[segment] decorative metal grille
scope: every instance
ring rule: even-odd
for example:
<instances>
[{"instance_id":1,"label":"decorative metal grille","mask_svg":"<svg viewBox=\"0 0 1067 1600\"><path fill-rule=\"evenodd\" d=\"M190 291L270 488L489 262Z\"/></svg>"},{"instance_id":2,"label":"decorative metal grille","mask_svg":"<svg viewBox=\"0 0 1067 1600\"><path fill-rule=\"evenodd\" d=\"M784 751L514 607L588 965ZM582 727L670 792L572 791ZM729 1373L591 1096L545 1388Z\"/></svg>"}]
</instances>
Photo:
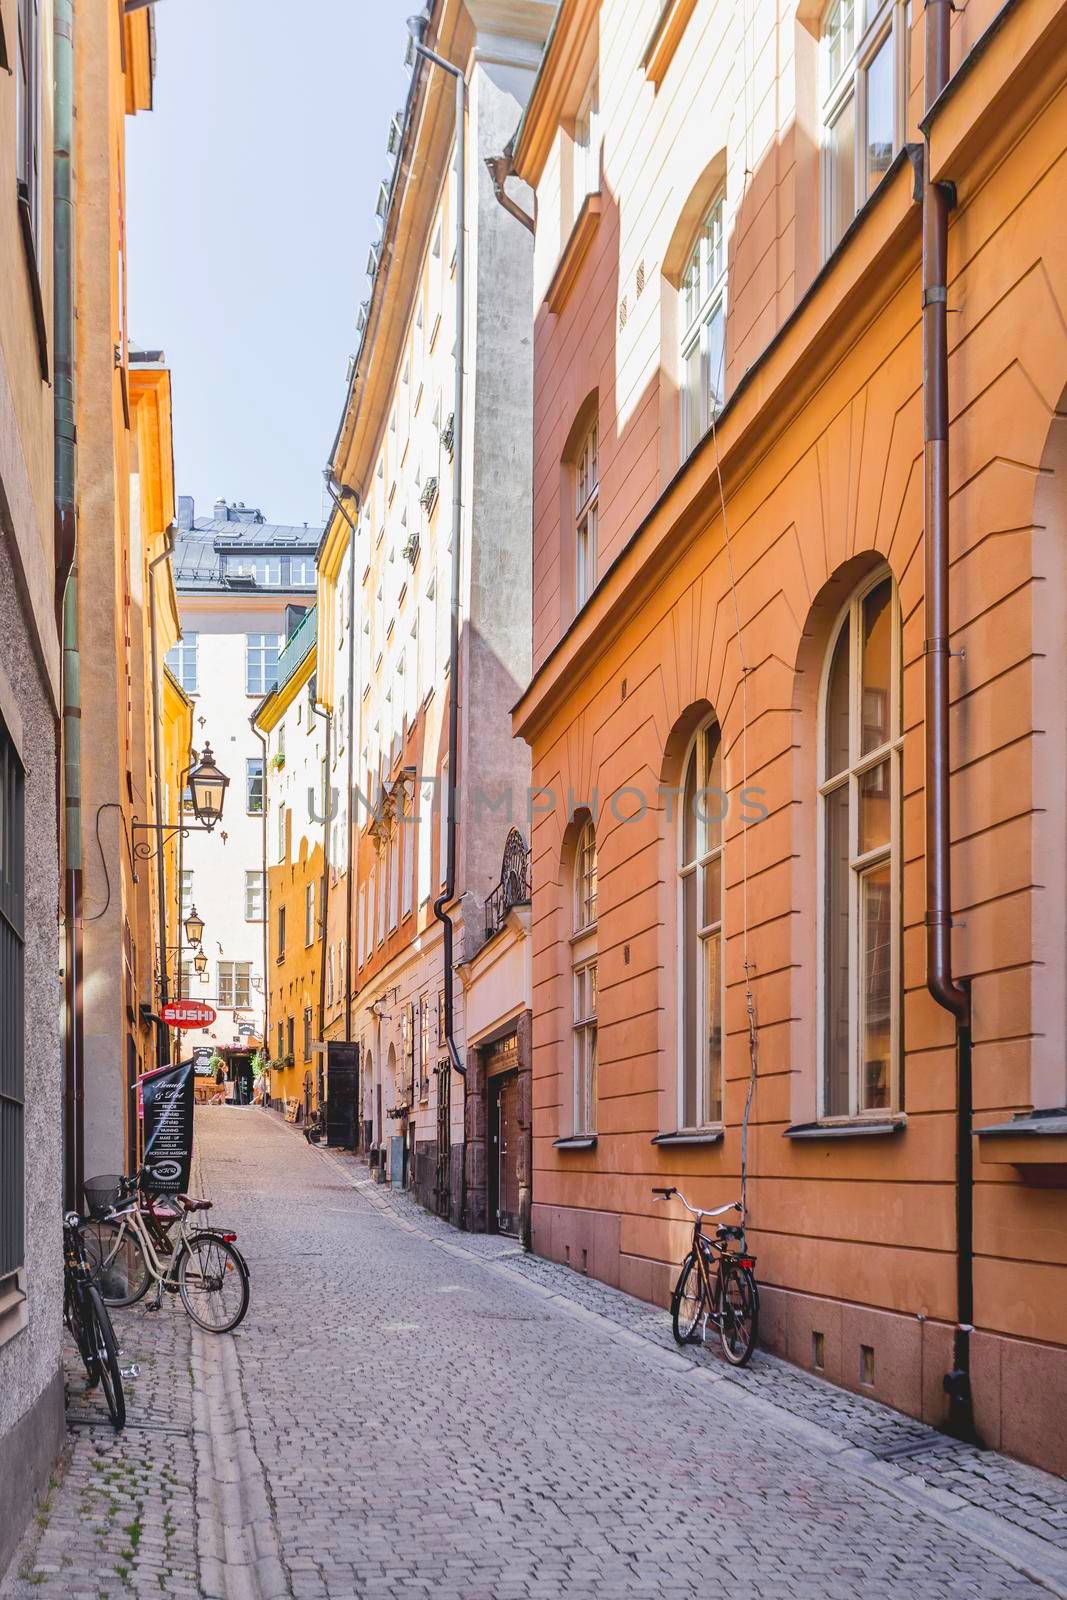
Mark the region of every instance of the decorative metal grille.
<instances>
[{"instance_id":1,"label":"decorative metal grille","mask_svg":"<svg viewBox=\"0 0 1067 1600\"><path fill-rule=\"evenodd\" d=\"M22 765L6 727L0 721L0 1280L19 1269L24 1261L24 881L24 777Z\"/></svg>"},{"instance_id":2,"label":"decorative metal grille","mask_svg":"<svg viewBox=\"0 0 1067 1600\"><path fill-rule=\"evenodd\" d=\"M500 881L487 898L485 909L485 921L486 939L490 938L502 927L507 914L514 906L530 904L532 886L531 865L531 852L517 828L511 828L505 843Z\"/></svg>"}]
</instances>

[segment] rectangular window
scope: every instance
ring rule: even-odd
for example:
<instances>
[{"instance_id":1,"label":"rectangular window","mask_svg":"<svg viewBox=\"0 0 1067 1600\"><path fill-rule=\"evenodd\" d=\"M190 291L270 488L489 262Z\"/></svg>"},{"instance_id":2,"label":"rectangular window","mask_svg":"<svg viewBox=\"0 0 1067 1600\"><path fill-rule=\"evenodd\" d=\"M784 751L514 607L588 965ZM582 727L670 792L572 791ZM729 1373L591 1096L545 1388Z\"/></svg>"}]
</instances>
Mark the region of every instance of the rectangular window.
<instances>
[{"instance_id":1,"label":"rectangular window","mask_svg":"<svg viewBox=\"0 0 1067 1600\"><path fill-rule=\"evenodd\" d=\"M40 216L40 27L37 0L18 0L17 19L17 44L15 68L16 116L16 175L19 200L26 206L35 253L38 248Z\"/></svg>"},{"instance_id":2,"label":"rectangular window","mask_svg":"<svg viewBox=\"0 0 1067 1600\"><path fill-rule=\"evenodd\" d=\"M684 272L681 295L683 324L681 350L682 388L682 439L685 456L689 454L707 431L723 406L725 391L726 270L724 201L719 195L708 211Z\"/></svg>"},{"instance_id":3,"label":"rectangular window","mask_svg":"<svg viewBox=\"0 0 1067 1600\"><path fill-rule=\"evenodd\" d=\"M430 897L432 866L431 859L433 834L432 827L432 817L435 789L435 785L427 780L421 785L417 826L418 872L418 893L420 905L425 903Z\"/></svg>"},{"instance_id":4,"label":"rectangular window","mask_svg":"<svg viewBox=\"0 0 1067 1600\"><path fill-rule=\"evenodd\" d=\"M24 1063L25 1034L24 943L25 860L24 773L21 761L4 723L0 720L0 1292L24 1264L25 1248L24 1174L25 1170Z\"/></svg>"},{"instance_id":5,"label":"rectangular window","mask_svg":"<svg viewBox=\"0 0 1067 1600\"><path fill-rule=\"evenodd\" d=\"M245 870L245 919L249 921L263 921L263 874L261 870Z\"/></svg>"},{"instance_id":6,"label":"rectangular window","mask_svg":"<svg viewBox=\"0 0 1067 1600\"><path fill-rule=\"evenodd\" d=\"M439 822L439 881L443 886L446 880L449 830L448 807L447 799L449 762L447 755L442 762L440 781L438 788Z\"/></svg>"},{"instance_id":7,"label":"rectangular window","mask_svg":"<svg viewBox=\"0 0 1067 1600\"><path fill-rule=\"evenodd\" d=\"M314 943L316 935L316 903L315 884L313 880L306 887L305 910L305 945L310 946Z\"/></svg>"},{"instance_id":8,"label":"rectangular window","mask_svg":"<svg viewBox=\"0 0 1067 1600\"><path fill-rule=\"evenodd\" d=\"M411 799L406 789L402 792L399 814L399 835L402 865L402 890L401 915L406 918L413 910L414 877L415 833Z\"/></svg>"},{"instance_id":9,"label":"rectangular window","mask_svg":"<svg viewBox=\"0 0 1067 1600\"><path fill-rule=\"evenodd\" d=\"M573 149L574 157L573 178L574 210L576 217L586 197L600 189L600 124L598 84L594 81L586 95L580 112L575 122Z\"/></svg>"},{"instance_id":10,"label":"rectangular window","mask_svg":"<svg viewBox=\"0 0 1067 1600\"><path fill-rule=\"evenodd\" d=\"M282 863L286 857L287 838L286 815L286 810L285 806L279 806L277 813L277 860Z\"/></svg>"},{"instance_id":11,"label":"rectangular window","mask_svg":"<svg viewBox=\"0 0 1067 1600\"><path fill-rule=\"evenodd\" d=\"M286 951L286 910L285 906L279 906L277 913L276 925L277 929L277 959L283 958Z\"/></svg>"},{"instance_id":12,"label":"rectangular window","mask_svg":"<svg viewBox=\"0 0 1067 1600\"><path fill-rule=\"evenodd\" d=\"M251 1004L251 962L219 961L217 969L218 991L218 1003L221 1009L248 1009Z\"/></svg>"},{"instance_id":13,"label":"rectangular window","mask_svg":"<svg viewBox=\"0 0 1067 1600\"><path fill-rule=\"evenodd\" d=\"M380 864L381 870L375 869L374 880L376 892L377 934L376 942L379 946L384 942L385 930L386 891L385 874L385 864L384 859Z\"/></svg>"},{"instance_id":14,"label":"rectangular window","mask_svg":"<svg viewBox=\"0 0 1067 1600\"><path fill-rule=\"evenodd\" d=\"M251 633L246 636L246 694L262 697L276 685L279 653L282 641L281 635L274 633Z\"/></svg>"},{"instance_id":15,"label":"rectangular window","mask_svg":"<svg viewBox=\"0 0 1067 1600\"><path fill-rule=\"evenodd\" d=\"M185 632L182 638L166 653L166 663L181 688L188 693L195 693L198 689L198 640L199 636L197 632Z\"/></svg>"},{"instance_id":16,"label":"rectangular window","mask_svg":"<svg viewBox=\"0 0 1067 1600\"><path fill-rule=\"evenodd\" d=\"M252 815L261 815L263 810L264 791L263 787L264 775L264 765L262 757L246 758L246 812Z\"/></svg>"},{"instance_id":17,"label":"rectangular window","mask_svg":"<svg viewBox=\"0 0 1067 1600\"><path fill-rule=\"evenodd\" d=\"M192 869L184 869L181 874L181 880L179 904L179 920L184 923L193 908L193 881L194 875Z\"/></svg>"},{"instance_id":18,"label":"rectangular window","mask_svg":"<svg viewBox=\"0 0 1067 1600\"><path fill-rule=\"evenodd\" d=\"M400 843L398 831L394 829L390 834L388 846L389 900L389 931L395 930L398 922L399 884L399 859Z\"/></svg>"},{"instance_id":19,"label":"rectangular window","mask_svg":"<svg viewBox=\"0 0 1067 1600\"><path fill-rule=\"evenodd\" d=\"M311 1057L312 1031L312 1011L310 1007L305 1007L303 1014L303 1058L305 1062L310 1061Z\"/></svg>"},{"instance_id":20,"label":"rectangular window","mask_svg":"<svg viewBox=\"0 0 1067 1600\"><path fill-rule=\"evenodd\" d=\"M365 958L366 942L366 886L361 884L359 890L359 899L357 929L357 966L362 967Z\"/></svg>"},{"instance_id":21,"label":"rectangular window","mask_svg":"<svg viewBox=\"0 0 1067 1600\"><path fill-rule=\"evenodd\" d=\"M574 1133L580 1135L588 1135L596 1133L597 1081L597 964L595 958L576 968L574 974Z\"/></svg>"},{"instance_id":22,"label":"rectangular window","mask_svg":"<svg viewBox=\"0 0 1067 1600\"><path fill-rule=\"evenodd\" d=\"M831 0L822 31L824 246L827 255L837 247L859 209L882 181L903 141L906 122L907 67L911 12L906 0L868 0L864 9L854 0Z\"/></svg>"},{"instance_id":23,"label":"rectangular window","mask_svg":"<svg viewBox=\"0 0 1067 1600\"><path fill-rule=\"evenodd\" d=\"M598 465L598 424L594 421L578 456L575 471L575 591L576 609L580 610L588 600L597 581L597 542L599 470Z\"/></svg>"}]
</instances>

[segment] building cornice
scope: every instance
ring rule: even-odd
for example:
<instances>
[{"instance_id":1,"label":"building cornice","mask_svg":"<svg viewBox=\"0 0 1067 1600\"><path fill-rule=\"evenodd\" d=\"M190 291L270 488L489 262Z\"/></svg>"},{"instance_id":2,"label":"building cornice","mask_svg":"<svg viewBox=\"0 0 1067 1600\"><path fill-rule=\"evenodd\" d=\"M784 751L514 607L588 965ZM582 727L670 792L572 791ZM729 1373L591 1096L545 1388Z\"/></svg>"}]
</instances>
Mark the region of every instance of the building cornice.
<instances>
[{"instance_id":1,"label":"building cornice","mask_svg":"<svg viewBox=\"0 0 1067 1600\"><path fill-rule=\"evenodd\" d=\"M252 721L265 734L273 730L314 674L317 662L317 648L313 645L304 659L281 687L275 689L262 701L253 714Z\"/></svg>"},{"instance_id":2,"label":"building cornice","mask_svg":"<svg viewBox=\"0 0 1067 1600\"><path fill-rule=\"evenodd\" d=\"M561 0L554 25L545 48L545 53L517 134L513 160L515 173L533 187L539 182L557 130L562 121L578 109L574 101L584 90L583 65L589 50L590 37L597 25L600 0Z\"/></svg>"}]
</instances>

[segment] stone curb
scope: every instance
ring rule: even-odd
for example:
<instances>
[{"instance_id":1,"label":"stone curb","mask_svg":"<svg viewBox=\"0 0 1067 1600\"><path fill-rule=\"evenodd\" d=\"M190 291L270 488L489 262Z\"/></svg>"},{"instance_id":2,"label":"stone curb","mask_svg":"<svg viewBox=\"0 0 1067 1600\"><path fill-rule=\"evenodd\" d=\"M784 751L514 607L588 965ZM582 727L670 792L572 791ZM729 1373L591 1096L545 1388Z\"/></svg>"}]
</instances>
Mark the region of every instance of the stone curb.
<instances>
[{"instance_id":1,"label":"stone curb","mask_svg":"<svg viewBox=\"0 0 1067 1600\"><path fill-rule=\"evenodd\" d=\"M817 1423L794 1415L761 1396L731 1384L730 1402L756 1416L763 1416L838 1469L889 1494L1005 1562L1008 1566L1063 1600L1067 1600L1067 1557L1053 1546L986 1510L980 1510L952 1492L929 1485L900 1465L878 1459L872 1452L848 1443ZM597 1326L604 1335L639 1352L654 1365L690 1383L701 1385L727 1383L727 1374L708 1367L700 1367L590 1309L508 1267L505 1261L487 1258L456 1243L440 1239L395 1214L387 1201L377 1198L373 1185L356 1182L341 1160L324 1148L308 1146L344 1177L349 1186L392 1226L419 1236L437 1248L505 1278L528 1293L552 1303L571 1317Z\"/></svg>"}]
</instances>

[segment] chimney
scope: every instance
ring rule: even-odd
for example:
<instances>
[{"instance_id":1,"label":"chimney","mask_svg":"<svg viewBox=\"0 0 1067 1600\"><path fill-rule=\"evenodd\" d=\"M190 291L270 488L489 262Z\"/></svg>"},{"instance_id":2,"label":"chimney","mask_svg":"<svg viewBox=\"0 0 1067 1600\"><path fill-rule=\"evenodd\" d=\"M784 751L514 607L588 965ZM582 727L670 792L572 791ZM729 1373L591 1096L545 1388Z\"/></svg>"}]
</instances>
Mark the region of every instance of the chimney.
<instances>
[{"instance_id":1,"label":"chimney","mask_svg":"<svg viewBox=\"0 0 1067 1600\"><path fill-rule=\"evenodd\" d=\"M194 527L195 513L195 502L192 496L178 496L176 523L179 529L190 530Z\"/></svg>"},{"instance_id":2,"label":"chimney","mask_svg":"<svg viewBox=\"0 0 1067 1600\"><path fill-rule=\"evenodd\" d=\"M229 508L225 499L219 499L214 503L213 514L214 521L229 521Z\"/></svg>"}]
</instances>

